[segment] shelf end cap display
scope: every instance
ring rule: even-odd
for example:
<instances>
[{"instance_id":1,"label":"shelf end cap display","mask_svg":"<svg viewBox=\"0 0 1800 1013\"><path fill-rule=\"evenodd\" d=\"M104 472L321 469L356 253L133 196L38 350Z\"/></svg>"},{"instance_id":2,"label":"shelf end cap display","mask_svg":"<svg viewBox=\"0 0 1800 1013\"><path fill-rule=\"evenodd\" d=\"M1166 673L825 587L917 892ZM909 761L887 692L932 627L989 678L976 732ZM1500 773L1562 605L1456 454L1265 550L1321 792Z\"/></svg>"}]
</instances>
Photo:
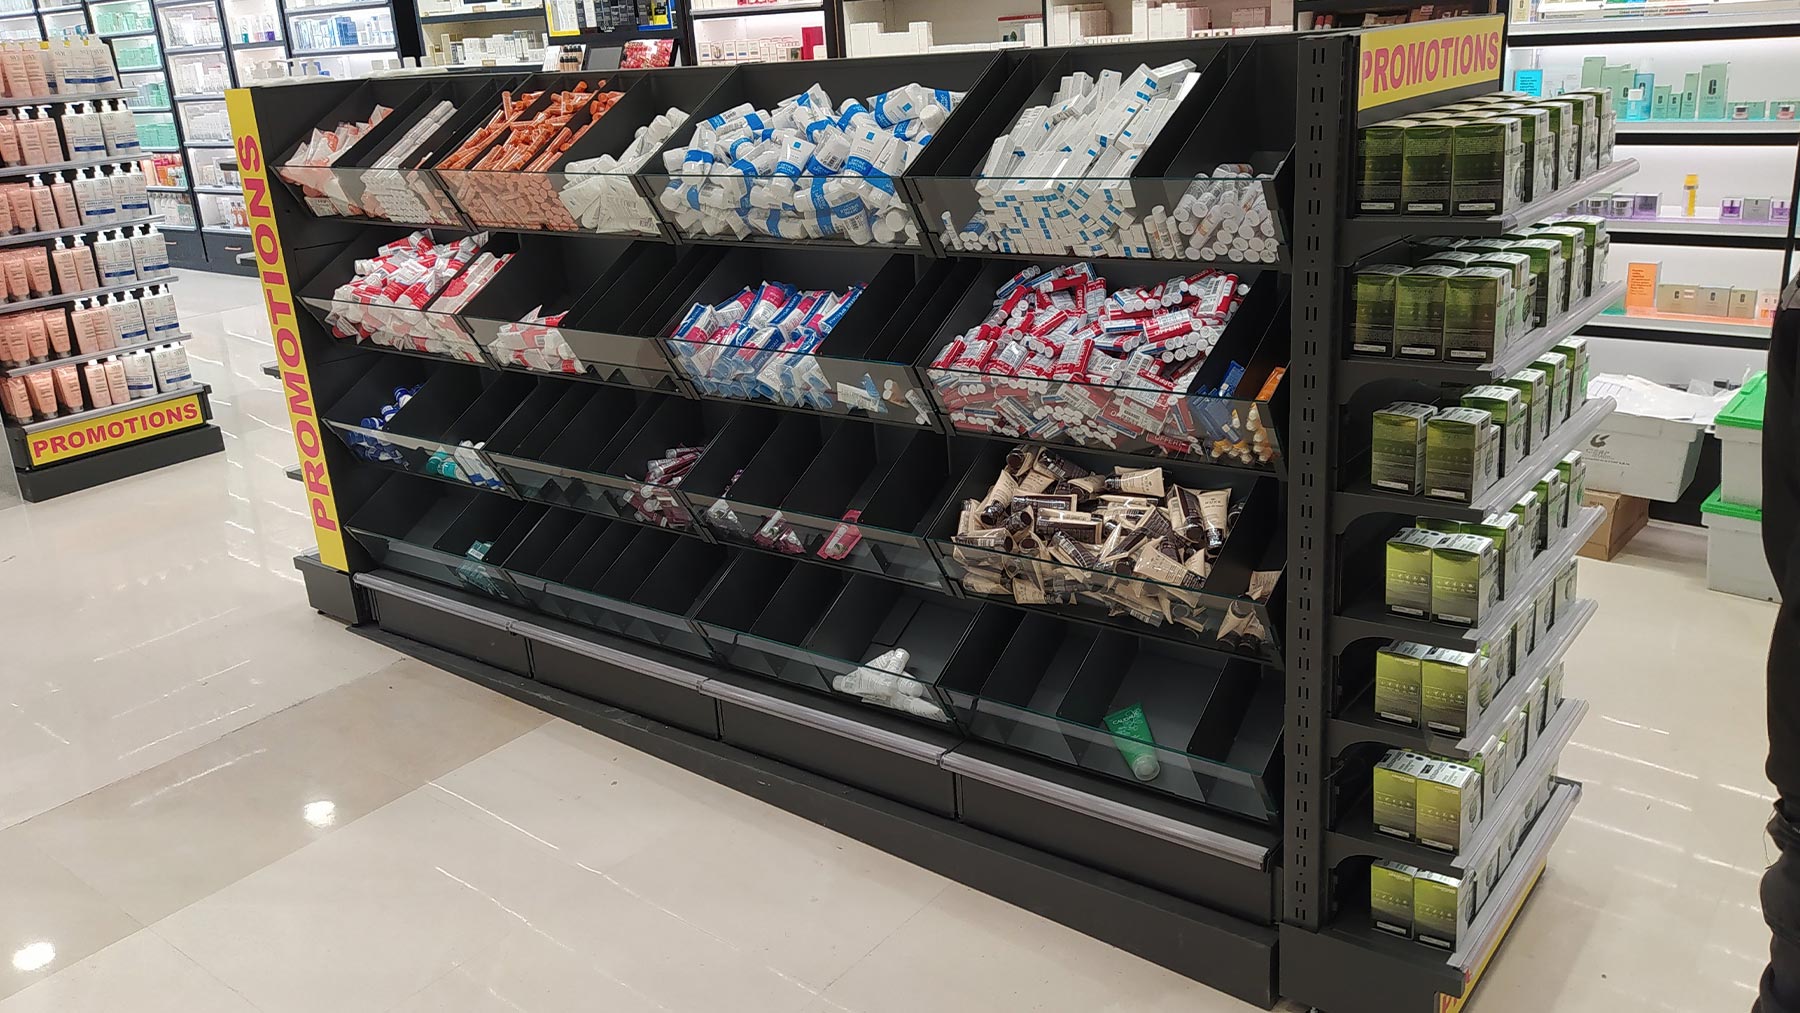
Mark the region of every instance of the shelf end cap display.
<instances>
[{"instance_id":1,"label":"shelf end cap display","mask_svg":"<svg viewBox=\"0 0 1800 1013\"><path fill-rule=\"evenodd\" d=\"M300 327L273 208L273 200L253 97L250 89L228 89L225 98L242 185L255 268L265 298L285 400L300 463L309 516L322 564L344 572L349 570L348 553L327 462L318 409L300 335Z\"/></svg>"},{"instance_id":2,"label":"shelf end cap display","mask_svg":"<svg viewBox=\"0 0 1800 1013\"><path fill-rule=\"evenodd\" d=\"M1486 86L1483 90L1497 90L1501 81L1506 21L1504 14L1475 17L1453 18L1367 30L1359 35L1357 108L1360 115L1379 110L1384 117L1389 108L1403 102L1432 105L1454 100L1458 92L1474 86Z\"/></svg>"}]
</instances>

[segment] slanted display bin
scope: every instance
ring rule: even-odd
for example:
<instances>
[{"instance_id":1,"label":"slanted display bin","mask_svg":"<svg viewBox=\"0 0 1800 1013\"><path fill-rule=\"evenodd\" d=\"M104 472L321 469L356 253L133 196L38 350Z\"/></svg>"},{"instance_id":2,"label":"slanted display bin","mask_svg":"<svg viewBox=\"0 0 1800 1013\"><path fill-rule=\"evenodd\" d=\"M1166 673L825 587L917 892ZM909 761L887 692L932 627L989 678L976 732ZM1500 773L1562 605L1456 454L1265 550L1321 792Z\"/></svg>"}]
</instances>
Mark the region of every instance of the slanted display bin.
<instances>
[{"instance_id":1,"label":"slanted display bin","mask_svg":"<svg viewBox=\"0 0 1800 1013\"><path fill-rule=\"evenodd\" d=\"M1709 587L1715 590L1768 601L1780 601L1780 595L1765 555L1762 538L1762 509L1726 502L1720 490L1713 493L1702 505L1703 520L1708 530L1707 574Z\"/></svg>"},{"instance_id":2,"label":"slanted display bin","mask_svg":"<svg viewBox=\"0 0 1800 1013\"><path fill-rule=\"evenodd\" d=\"M1762 461L1763 421L1768 373L1764 371L1751 376L1715 419L1715 431L1721 443L1721 497L1725 503L1761 509L1763 504Z\"/></svg>"}]
</instances>

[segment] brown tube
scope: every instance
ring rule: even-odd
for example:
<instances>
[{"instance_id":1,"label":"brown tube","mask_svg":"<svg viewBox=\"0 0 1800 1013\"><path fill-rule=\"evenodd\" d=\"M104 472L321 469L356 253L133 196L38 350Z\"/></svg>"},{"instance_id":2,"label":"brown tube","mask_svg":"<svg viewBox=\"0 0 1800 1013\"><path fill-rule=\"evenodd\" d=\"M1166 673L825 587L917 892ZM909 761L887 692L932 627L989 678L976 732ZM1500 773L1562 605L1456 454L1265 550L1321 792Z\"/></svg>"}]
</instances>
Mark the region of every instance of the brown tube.
<instances>
[{"instance_id":1,"label":"brown tube","mask_svg":"<svg viewBox=\"0 0 1800 1013\"><path fill-rule=\"evenodd\" d=\"M1059 480L1073 482L1077 479L1089 476L1091 472L1076 463L1062 458L1048 451L1042 451L1039 455L1037 466L1049 472Z\"/></svg>"},{"instance_id":2,"label":"brown tube","mask_svg":"<svg viewBox=\"0 0 1800 1013\"><path fill-rule=\"evenodd\" d=\"M34 298L48 296L54 291L51 278L51 270L49 260L45 250L41 247L34 247L24 251L24 260L31 294Z\"/></svg>"},{"instance_id":3,"label":"brown tube","mask_svg":"<svg viewBox=\"0 0 1800 1013\"><path fill-rule=\"evenodd\" d=\"M68 229L78 227L81 222L72 186L69 182L59 180L50 186L60 228Z\"/></svg>"},{"instance_id":4,"label":"brown tube","mask_svg":"<svg viewBox=\"0 0 1800 1013\"><path fill-rule=\"evenodd\" d=\"M57 366L52 370L57 397L65 409L71 413L80 412L86 410L78 369L73 365Z\"/></svg>"},{"instance_id":5,"label":"brown tube","mask_svg":"<svg viewBox=\"0 0 1800 1013\"><path fill-rule=\"evenodd\" d=\"M16 254L6 258L3 265L9 296L14 299L24 299L29 297L31 289L28 271L23 257Z\"/></svg>"},{"instance_id":6,"label":"brown tube","mask_svg":"<svg viewBox=\"0 0 1800 1013\"><path fill-rule=\"evenodd\" d=\"M57 414L55 390L50 370L43 370L25 375L34 412L42 419L54 418Z\"/></svg>"},{"instance_id":7,"label":"brown tube","mask_svg":"<svg viewBox=\"0 0 1800 1013\"><path fill-rule=\"evenodd\" d=\"M984 526L995 527L1001 523L1010 509L1012 501L1017 489L1017 478L1003 469L983 498L979 517Z\"/></svg>"},{"instance_id":8,"label":"brown tube","mask_svg":"<svg viewBox=\"0 0 1800 1013\"><path fill-rule=\"evenodd\" d=\"M59 357L67 356L72 353L71 336L65 312L61 306L41 313L52 353Z\"/></svg>"},{"instance_id":9,"label":"brown tube","mask_svg":"<svg viewBox=\"0 0 1800 1013\"><path fill-rule=\"evenodd\" d=\"M100 287L93 249L78 241L72 251L75 255L75 262L80 283L80 291L91 291Z\"/></svg>"},{"instance_id":10,"label":"brown tube","mask_svg":"<svg viewBox=\"0 0 1800 1013\"><path fill-rule=\"evenodd\" d=\"M31 232L39 230L36 222L35 207L28 187L14 187L8 193L9 202L15 225L21 232Z\"/></svg>"},{"instance_id":11,"label":"brown tube","mask_svg":"<svg viewBox=\"0 0 1800 1013\"><path fill-rule=\"evenodd\" d=\"M32 419L32 410L29 395L24 377L7 377L0 381L0 405L7 416L15 422L24 423Z\"/></svg>"},{"instance_id":12,"label":"brown tube","mask_svg":"<svg viewBox=\"0 0 1800 1013\"><path fill-rule=\"evenodd\" d=\"M21 166L24 158L17 118L9 112L0 115L0 158L7 167Z\"/></svg>"},{"instance_id":13,"label":"brown tube","mask_svg":"<svg viewBox=\"0 0 1800 1013\"><path fill-rule=\"evenodd\" d=\"M75 251L67 248L55 248L50 252L57 286L61 292L73 292L82 290L75 260Z\"/></svg>"},{"instance_id":14,"label":"brown tube","mask_svg":"<svg viewBox=\"0 0 1800 1013\"><path fill-rule=\"evenodd\" d=\"M30 359L29 347L25 339L24 330L14 319L0 319L0 350L7 365L16 366L28 364Z\"/></svg>"},{"instance_id":15,"label":"brown tube","mask_svg":"<svg viewBox=\"0 0 1800 1013\"><path fill-rule=\"evenodd\" d=\"M1021 445L1010 448L1006 460L1006 470L1016 478L1021 478L1034 467L1038 452L1032 447Z\"/></svg>"},{"instance_id":16,"label":"brown tube","mask_svg":"<svg viewBox=\"0 0 1800 1013\"><path fill-rule=\"evenodd\" d=\"M56 229L57 215L54 198L48 187L38 184L34 184L28 188L28 193L32 200L34 215L39 231L50 231Z\"/></svg>"},{"instance_id":17,"label":"brown tube","mask_svg":"<svg viewBox=\"0 0 1800 1013\"><path fill-rule=\"evenodd\" d=\"M41 314L35 313L19 314L19 325L24 334L34 362L48 361L50 357L48 336Z\"/></svg>"},{"instance_id":18,"label":"brown tube","mask_svg":"<svg viewBox=\"0 0 1800 1013\"><path fill-rule=\"evenodd\" d=\"M1228 518L1230 502L1230 489L1218 489L1204 491L1198 495L1203 530L1205 535L1204 544L1210 549L1217 549L1223 546L1228 528Z\"/></svg>"}]
</instances>

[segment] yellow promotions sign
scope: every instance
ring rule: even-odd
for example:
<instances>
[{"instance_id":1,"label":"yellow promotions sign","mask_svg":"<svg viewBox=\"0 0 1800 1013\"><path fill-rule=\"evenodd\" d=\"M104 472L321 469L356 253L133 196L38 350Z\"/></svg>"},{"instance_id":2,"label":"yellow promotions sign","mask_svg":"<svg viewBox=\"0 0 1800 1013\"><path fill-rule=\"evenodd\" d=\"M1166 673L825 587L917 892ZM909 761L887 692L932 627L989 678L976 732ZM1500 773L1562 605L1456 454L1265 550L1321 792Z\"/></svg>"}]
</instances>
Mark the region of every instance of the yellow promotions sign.
<instances>
[{"instance_id":1,"label":"yellow promotions sign","mask_svg":"<svg viewBox=\"0 0 1800 1013\"><path fill-rule=\"evenodd\" d=\"M128 411L109 414L95 420L75 422L30 434L28 448L31 465L44 465L117 447L201 425L206 420L197 394Z\"/></svg>"},{"instance_id":2,"label":"yellow promotions sign","mask_svg":"<svg viewBox=\"0 0 1800 1013\"><path fill-rule=\"evenodd\" d=\"M1504 15L1445 19L1369 30L1359 36L1360 57L1358 110L1367 110L1408 99L1499 79L1503 58Z\"/></svg>"},{"instance_id":3,"label":"yellow promotions sign","mask_svg":"<svg viewBox=\"0 0 1800 1013\"><path fill-rule=\"evenodd\" d=\"M258 275L263 290L287 406L302 473L302 480L321 562L340 571L348 571L347 554L325 456L322 431L312 391L270 195L270 183L251 94L246 89L230 89L225 95Z\"/></svg>"}]
</instances>

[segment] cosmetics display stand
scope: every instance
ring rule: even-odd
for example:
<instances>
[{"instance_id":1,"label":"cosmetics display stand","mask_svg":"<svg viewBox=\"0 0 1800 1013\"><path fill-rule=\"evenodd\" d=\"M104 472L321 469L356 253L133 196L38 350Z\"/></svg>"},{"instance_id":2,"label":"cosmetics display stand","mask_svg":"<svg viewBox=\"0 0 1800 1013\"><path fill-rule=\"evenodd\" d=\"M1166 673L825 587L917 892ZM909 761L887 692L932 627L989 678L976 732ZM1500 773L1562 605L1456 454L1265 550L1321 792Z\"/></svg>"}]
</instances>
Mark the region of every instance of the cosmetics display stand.
<instances>
[{"instance_id":1,"label":"cosmetics display stand","mask_svg":"<svg viewBox=\"0 0 1800 1013\"><path fill-rule=\"evenodd\" d=\"M739 3L735 0L697 0L680 5L684 24L683 61L700 65L751 63L809 59L802 53L810 49L819 58L843 56L841 3L824 0L784 0L768 3Z\"/></svg>"},{"instance_id":2,"label":"cosmetics display stand","mask_svg":"<svg viewBox=\"0 0 1800 1013\"><path fill-rule=\"evenodd\" d=\"M1369 857L1405 856L1436 870L1462 861L1367 830L1369 772L1384 743L1467 757L1462 743L1366 719L1371 646L1392 639L1463 645L1482 631L1392 618L1368 595L1381 545L1415 516L1465 517L1479 510L1370 491L1364 449L1375 387L1434 397L1479 383L1503 367L1347 358L1347 272L1407 240L1416 222L1348 216L1356 127L1497 89L1498 66L1399 103L1358 99L1359 48L1384 43L1379 31L584 75L461 75L445 81L330 82L235 92L229 97L265 289L319 551L297 558L313 607L443 667L575 720L1265 1007L1284 996L1336 1013L1445 1010L1463 1002L1536 879L1581 786L1563 781L1454 954L1369 928ZM1087 428L1032 425L1032 441L992 432L943 356L1022 267L1056 271L1083 258L957 249L991 140L1071 73L1161 65L1192 59L1195 77L1121 186L1140 210L1221 194L1269 210L1270 243L1239 260L1091 258L1112 291L1212 269L1235 272L1241 298L1198 373L1179 422L1124 421L1103 442ZM586 181L566 164L621 150L635 129L671 105L703 118L746 102L766 107L817 82L835 101L917 83L964 94L892 193L917 226L867 243L710 234L657 199L688 180L654 156L638 174ZM1223 497L1235 510L1201 586L1069 563L1077 585L1103 579L1118 601L1175 601L1163 615L1023 592L1034 561L1017 545L974 549L961 514L1005 469L1036 454L1071 474L1160 469L1155 481ZM810 290L866 286L826 339L789 365L822 393L784 402L777 388L724 384L678 327L694 303L716 303L773 278ZM443 155L490 118L499 96L563 91L581 80L625 96L565 155L540 173L480 172L383 157L440 101L455 108L420 149ZM465 303L431 295L375 309L345 287L357 263L423 226L443 245L489 228L484 252L514 258ZM364 116L376 102L397 110L326 171L286 165L305 133ZM543 312L566 349L554 367L517 354L519 320ZM614 214L575 223L554 204L571 187L612 186ZM1545 777L1586 706L1568 700L1530 758ZM1528 660L1549 669L1593 609L1582 602ZM1500 235L1537 204L1508 217L1439 219L1432 234ZM1532 570L1533 582L1573 557L1592 518L1582 514ZM1502 18L1439 22L1438 30L1499 49ZM1547 348L1603 305L1597 296L1524 340ZM1095 394L1086 381L1042 386L1036 411ZM1558 440L1579 441L1605 412L1598 404L1562 426ZM1596 177L1558 192L1546 215L1601 184ZM909 654L902 673L868 667L897 648ZM1521 789L1498 801L1496 820L1528 805ZM677 481L657 462L693 447ZM1218 165L1249 166L1250 176L1206 181ZM1148 733L1117 723L1135 711Z\"/></svg>"},{"instance_id":3,"label":"cosmetics display stand","mask_svg":"<svg viewBox=\"0 0 1800 1013\"><path fill-rule=\"evenodd\" d=\"M516 2L470 3L459 0L419 4L418 23L423 45L421 63L460 68L479 68L499 70L530 69L542 66L541 55L533 59L541 50L547 36L547 17L543 0L520 0Z\"/></svg>"}]
</instances>

